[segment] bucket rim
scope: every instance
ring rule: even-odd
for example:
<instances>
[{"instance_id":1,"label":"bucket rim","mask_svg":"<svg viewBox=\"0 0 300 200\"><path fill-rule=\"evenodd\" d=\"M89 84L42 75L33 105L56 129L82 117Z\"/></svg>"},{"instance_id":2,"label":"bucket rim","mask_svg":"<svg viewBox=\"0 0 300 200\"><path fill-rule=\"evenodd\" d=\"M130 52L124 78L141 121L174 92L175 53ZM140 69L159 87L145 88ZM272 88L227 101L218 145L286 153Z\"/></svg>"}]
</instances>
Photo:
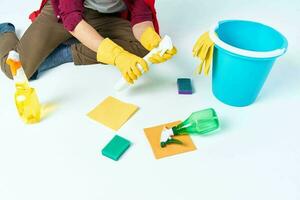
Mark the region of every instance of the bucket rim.
<instances>
[{"instance_id":1,"label":"bucket rim","mask_svg":"<svg viewBox=\"0 0 300 200\"><path fill-rule=\"evenodd\" d=\"M209 35L212 41L218 46L230 52L241 56L253 58L263 58L261 59L269 58L273 58L281 56L286 53L288 44L287 40L284 35L283 35L278 31L271 27L264 24L253 21L241 20L224 20L216 23L211 27L209 31ZM238 48L224 42L217 36L216 31L219 27L220 24L227 22L235 22L233 21L247 22L259 24L267 27L272 29L281 35L284 41L283 45L282 46L284 47L275 50L269 51L254 51Z\"/></svg>"}]
</instances>

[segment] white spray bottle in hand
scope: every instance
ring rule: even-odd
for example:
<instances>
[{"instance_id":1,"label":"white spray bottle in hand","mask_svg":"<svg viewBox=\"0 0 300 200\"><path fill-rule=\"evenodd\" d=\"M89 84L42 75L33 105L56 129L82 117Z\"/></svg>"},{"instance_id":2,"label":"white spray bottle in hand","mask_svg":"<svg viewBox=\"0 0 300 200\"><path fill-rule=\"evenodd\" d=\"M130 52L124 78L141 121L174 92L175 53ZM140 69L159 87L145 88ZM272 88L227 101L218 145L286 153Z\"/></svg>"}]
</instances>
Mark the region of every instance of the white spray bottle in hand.
<instances>
[{"instance_id":1,"label":"white spray bottle in hand","mask_svg":"<svg viewBox=\"0 0 300 200\"><path fill-rule=\"evenodd\" d=\"M143 59L147 62L147 63L149 67L152 63L149 60L150 57L159 52L160 52L161 57L166 51L171 50L172 50L173 46L173 44L171 39L167 34L161 41L158 47L150 51ZM121 80L117 82L114 88L116 89L114 90L120 91L126 89L130 87L130 85L123 77ZM142 73L144 73L144 71L142 67L138 64L137 66Z\"/></svg>"}]
</instances>

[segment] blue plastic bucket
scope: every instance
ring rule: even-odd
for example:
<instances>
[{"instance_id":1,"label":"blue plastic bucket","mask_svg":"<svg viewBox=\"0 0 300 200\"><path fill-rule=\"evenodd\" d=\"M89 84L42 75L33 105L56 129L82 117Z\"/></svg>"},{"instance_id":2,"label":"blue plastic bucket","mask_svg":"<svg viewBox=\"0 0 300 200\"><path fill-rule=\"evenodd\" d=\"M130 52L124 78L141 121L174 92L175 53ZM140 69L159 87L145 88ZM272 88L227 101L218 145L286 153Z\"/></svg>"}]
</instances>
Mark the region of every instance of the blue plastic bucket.
<instances>
[{"instance_id":1,"label":"blue plastic bucket","mask_svg":"<svg viewBox=\"0 0 300 200\"><path fill-rule=\"evenodd\" d=\"M255 101L261 90L276 59L285 53L287 49L288 43L286 39L281 33L270 27L256 22L236 20L229 20L225 21L221 21L210 30L210 37L215 43L213 63L213 70L212 87L214 95L221 101L226 104L240 107L250 105Z\"/></svg>"}]
</instances>

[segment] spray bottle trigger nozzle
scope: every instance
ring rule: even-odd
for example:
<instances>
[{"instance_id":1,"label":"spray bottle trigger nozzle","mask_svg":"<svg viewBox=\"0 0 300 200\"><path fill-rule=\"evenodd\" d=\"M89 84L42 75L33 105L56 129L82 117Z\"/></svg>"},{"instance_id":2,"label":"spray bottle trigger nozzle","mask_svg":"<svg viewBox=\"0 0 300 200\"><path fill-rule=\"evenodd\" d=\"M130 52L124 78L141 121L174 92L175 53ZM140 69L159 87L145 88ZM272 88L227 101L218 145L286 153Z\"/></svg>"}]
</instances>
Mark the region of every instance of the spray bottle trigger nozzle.
<instances>
[{"instance_id":1,"label":"spray bottle trigger nozzle","mask_svg":"<svg viewBox=\"0 0 300 200\"><path fill-rule=\"evenodd\" d=\"M173 139L174 134L172 129L164 128L163 132L162 130L160 141L160 145L162 148L167 146L169 144L178 144L182 145L184 143L179 140L174 138Z\"/></svg>"}]
</instances>

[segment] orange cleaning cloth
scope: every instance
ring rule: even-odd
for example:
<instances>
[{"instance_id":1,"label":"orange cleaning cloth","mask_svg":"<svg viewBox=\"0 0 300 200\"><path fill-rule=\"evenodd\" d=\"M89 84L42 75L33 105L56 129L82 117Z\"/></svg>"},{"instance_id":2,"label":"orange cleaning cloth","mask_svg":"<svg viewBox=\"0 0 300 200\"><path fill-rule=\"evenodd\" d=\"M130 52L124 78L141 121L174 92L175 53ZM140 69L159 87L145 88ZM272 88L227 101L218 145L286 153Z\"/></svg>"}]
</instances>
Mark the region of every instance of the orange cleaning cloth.
<instances>
[{"instance_id":1,"label":"orange cleaning cloth","mask_svg":"<svg viewBox=\"0 0 300 200\"><path fill-rule=\"evenodd\" d=\"M145 134L151 146L153 152L156 159L158 159L178 154L191 151L196 150L196 147L193 142L190 136L188 135L184 135L174 136L174 139L177 139L183 142L183 145L173 144L169 144L165 147L163 149L160 145L160 140L161 134L165 127L166 128L172 128L182 122L178 121L153 127L144 129Z\"/></svg>"}]
</instances>

